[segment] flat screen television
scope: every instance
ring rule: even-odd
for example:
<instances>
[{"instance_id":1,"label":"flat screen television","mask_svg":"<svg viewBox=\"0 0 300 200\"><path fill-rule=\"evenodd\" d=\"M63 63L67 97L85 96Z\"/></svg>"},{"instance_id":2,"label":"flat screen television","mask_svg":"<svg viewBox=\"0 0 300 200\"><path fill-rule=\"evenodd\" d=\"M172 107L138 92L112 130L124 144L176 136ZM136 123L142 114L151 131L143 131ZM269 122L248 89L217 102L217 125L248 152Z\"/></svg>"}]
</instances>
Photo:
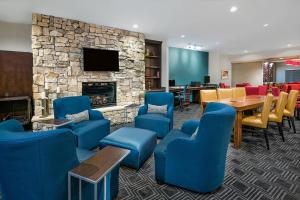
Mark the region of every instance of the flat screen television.
<instances>
[{"instance_id":1,"label":"flat screen television","mask_svg":"<svg viewBox=\"0 0 300 200\"><path fill-rule=\"evenodd\" d=\"M119 71L119 52L114 50L92 49L94 48L83 48L84 71Z\"/></svg>"}]
</instances>

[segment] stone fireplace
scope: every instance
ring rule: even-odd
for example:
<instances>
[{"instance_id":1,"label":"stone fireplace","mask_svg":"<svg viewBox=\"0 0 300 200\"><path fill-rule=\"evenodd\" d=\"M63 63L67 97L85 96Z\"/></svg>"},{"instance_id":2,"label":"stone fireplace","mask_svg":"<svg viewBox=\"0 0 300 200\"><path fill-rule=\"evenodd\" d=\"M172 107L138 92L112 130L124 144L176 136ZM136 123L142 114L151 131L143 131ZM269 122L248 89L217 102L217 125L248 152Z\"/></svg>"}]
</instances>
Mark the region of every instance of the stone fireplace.
<instances>
[{"instance_id":1,"label":"stone fireplace","mask_svg":"<svg viewBox=\"0 0 300 200\"><path fill-rule=\"evenodd\" d=\"M38 14L32 14L32 41L33 63L33 88L34 110L36 116L41 116L41 102L42 94L45 90L45 86L47 83L48 102L51 114L53 113L52 106L53 100L58 97L57 91L60 91L59 97L82 95L87 82L112 82L116 83L115 104L118 106L133 103L138 103L144 100L139 97L143 96L145 85L145 64L144 59L145 43L144 34L105 26L100 26L79 21L46 15ZM83 48L95 48L113 50L119 51L119 71L115 72L87 71L83 71Z\"/></svg>"},{"instance_id":2,"label":"stone fireplace","mask_svg":"<svg viewBox=\"0 0 300 200\"><path fill-rule=\"evenodd\" d=\"M93 108L97 108L111 106L115 106L117 102L116 101L116 82L83 82L82 85L82 95L84 95L89 96L91 103L91 104Z\"/></svg>"}]
</instances>

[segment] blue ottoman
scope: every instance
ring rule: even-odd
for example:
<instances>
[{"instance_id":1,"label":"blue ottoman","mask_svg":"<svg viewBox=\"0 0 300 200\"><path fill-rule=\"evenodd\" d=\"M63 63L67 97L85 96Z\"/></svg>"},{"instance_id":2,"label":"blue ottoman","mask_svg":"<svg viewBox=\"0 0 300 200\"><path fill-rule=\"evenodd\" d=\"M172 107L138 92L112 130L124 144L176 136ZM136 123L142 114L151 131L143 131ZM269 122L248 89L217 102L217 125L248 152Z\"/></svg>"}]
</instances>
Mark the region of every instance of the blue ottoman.
<instances>
[{"instance_id":1,"label":"blue ottoman","mask_svg":"<svg viewBox=\"0 0 300 200\"><path fill-rule=\"evenodd\" d=\"M99 143L99 147L102 148L108 145L124 148L131 150L130 154L123 160L121 164L132 168L139 169L143 164L152 154L156 145L156 138L157 136L155 132L148 130L138 128L128 127L123 127L113 132L107 136L102 139Z\"/></svg>"}]
</instances>

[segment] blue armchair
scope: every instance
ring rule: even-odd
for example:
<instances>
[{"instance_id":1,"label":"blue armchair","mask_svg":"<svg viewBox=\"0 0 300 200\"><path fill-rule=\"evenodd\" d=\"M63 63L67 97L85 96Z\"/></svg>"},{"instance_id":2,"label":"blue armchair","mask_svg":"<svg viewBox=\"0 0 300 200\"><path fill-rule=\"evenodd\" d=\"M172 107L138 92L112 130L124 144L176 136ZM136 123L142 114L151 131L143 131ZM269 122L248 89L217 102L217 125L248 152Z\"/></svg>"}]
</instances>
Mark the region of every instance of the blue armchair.
<instances>
[{"instance_id":1,"label":"blue armchair","mask_svg":"<svg viewBox=\"0 0 300 200\"><path fill-rule=\"evenodd\" d=\"M145 94L145 104L139 109L137 118L136 116L135 119L135 127L145 129L151 130L157 133L158 137L161 138L165 137L173 128L173 116L174 102L174 98L173 93L161 92L149 92ZM148 108L148 104L157 105L167 105L167 112L166 114L154 113L147 113Z\"/></svg>"},{"instance_id":2,"label":"blue armchair","mask_svg":"<svg viewBox=\"0 0 300 200\"><path fill-rule=\"evenodd\" d=\"M54 115L55 119L65 119L66 114L73 114L81 112L85 110L89 110L89 115L90 121L85 121L78 123L73 123L65 127L72 129L74 133L77 137L77 143L78 147L85 149L91 149L97 146L99 141L110 133L110 121L104 118L101 112L95 110L91 110L90 101L87 96L75 96L71 97L66 97L54 100L53 104L54 110Z\"/></svg>"},{"instance_id":3,"label":"blue armchair","mask_svg":"<svg viewBox=\"0 0 300 200\"><path fill-rule=\"evenodd\" d=\"M183 124L181 130L172 130L157 146L154 153L155 159L155 176L157 181L174 185L198 192L211 192L221 186L224 180L224 174L227 150L231 135L236 113L235 109L227 105L219 103L209 103L206 108L205 112L200 120L189 120ZM192 135L197 129L198 126L198 131L196 135Z\"/></svg>"},{"instance_id":4,"label":"blue armchair","mask_svg":"<svg viewBox=\"0 0 300 200\"><path fill-rule=\"evenodd\" d=\"M78 165L81 160L90 158L94 153L86 150L76 149L75 137L71 130L67 129L59 129L50 131L38 132L25 132L21 124L15 120L10 120L0 123L0 189L3 200L17 200L21 199L40 200L63 200L67 199L67 177L68 171ZM107 192L113 197L117 196L118 188L119 165L112 172L109 181L110 186ZM93 187L89 184L83 184L83 199L90 199L93 195ZM72 198L78 199L78 181L72 179ZM102 199L103 183L99 184L99 199Z\"/></svg>"}]
</instances>

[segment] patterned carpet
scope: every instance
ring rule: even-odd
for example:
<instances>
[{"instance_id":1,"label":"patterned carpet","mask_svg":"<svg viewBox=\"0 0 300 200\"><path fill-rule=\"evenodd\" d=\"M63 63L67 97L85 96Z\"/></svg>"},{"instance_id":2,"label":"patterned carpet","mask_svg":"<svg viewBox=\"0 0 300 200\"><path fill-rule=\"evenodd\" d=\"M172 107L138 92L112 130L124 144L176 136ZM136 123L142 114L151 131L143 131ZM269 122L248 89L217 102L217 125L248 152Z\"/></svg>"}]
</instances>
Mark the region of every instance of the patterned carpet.
<instances>
[{"instance_id":1,"label":"patterned carpet","mask_svg":"<svg viewBox=\"0 0 300 200\"><path fill-rule=\"evenodd\" d=\"M297 120L296 125L299 133L295 134L285 131L286 142L283 143L281 139L277 134L277 129L271 130L275 134L270 136L270 151L266 150L264 138L259 134L254 137L250 134L245 136L240 150L236 150L230 146L228 153L225 180L223 186L215 192L207 194L202 194L196 193L172 186L164 185L158 185L154 178L154 160L153 156L144 164L142 168L138 171L124 167L121 168L120 175L120 188L119 195L117 199L122 200L155 200L153 199L165 200L169 199L176 200L207 199L218 199L243 200L247 199L274 200L280 199L287 200L300 200L300 122ZM182 112L176 111L174 117L175 128L179 128L184 121L188 119L200 117L199 105L192 105L189 110Z\"/></svg>"}]
</instances>

